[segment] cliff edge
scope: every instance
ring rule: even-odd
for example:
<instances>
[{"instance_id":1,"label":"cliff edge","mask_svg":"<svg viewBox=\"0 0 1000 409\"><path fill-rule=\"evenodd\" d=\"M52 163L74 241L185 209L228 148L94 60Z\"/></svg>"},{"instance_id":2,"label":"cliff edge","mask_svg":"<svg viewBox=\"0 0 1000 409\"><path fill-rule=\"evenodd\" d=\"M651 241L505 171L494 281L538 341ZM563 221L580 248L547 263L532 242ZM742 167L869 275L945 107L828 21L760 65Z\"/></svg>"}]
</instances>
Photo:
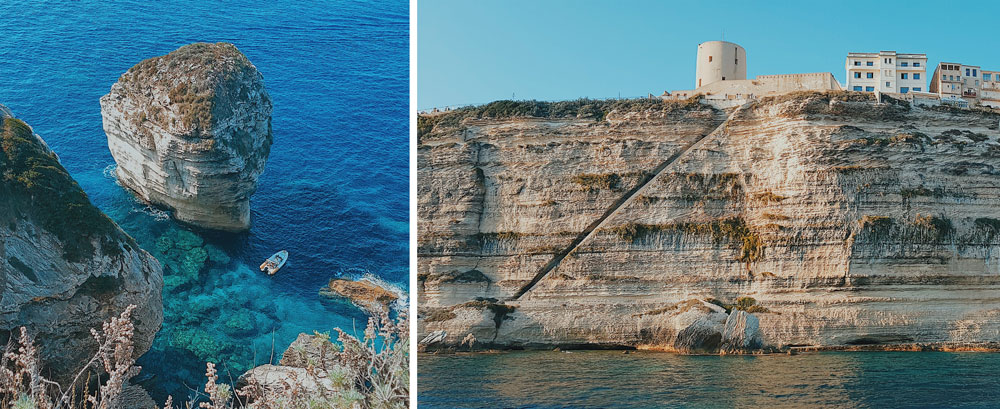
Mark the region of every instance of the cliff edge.
<instances>
[{"instance_id":1,"label":"cliff edge","mask_svg":"<svg viewBox=\"0 0 1000 409\"><path fill-rule=\"evenodd\" d=\"M551 103L505 101L418 118L418 224L419 330L425 349L461 347L469 338L489 347L518 348L565 346L643 348L691 352L746 352L797 347L991 349L1000 345L1000 278L1000 216L1000 114L991 111L915 107L903 101L876 102L870 93L795 93L761 100L728 110L718 110L694 101L574 101Z\"/></svg>"},{"instance_id":2,"label":"cliff edge","mask_svg":"<svg viewBox=\"0 0 1000 409\"><path fill-rule=\"evenodd\" d=\"M92 328L100 328L105 320L118 315L130 304L138 306L132 315L136 327L134 340L136 356L147 351L162 321L162 272L160 264L141 248L110 219L91 204L85 193L60 164L57 157L28 125L12 116L9 110L0 105L0 252L0 339L8 339L17 327L26 326L39 347L41 361L46 365L43 376L63 382L67 376L76 373L96 351L97 344L89 333Z\"/></svg>"}]
</instances>

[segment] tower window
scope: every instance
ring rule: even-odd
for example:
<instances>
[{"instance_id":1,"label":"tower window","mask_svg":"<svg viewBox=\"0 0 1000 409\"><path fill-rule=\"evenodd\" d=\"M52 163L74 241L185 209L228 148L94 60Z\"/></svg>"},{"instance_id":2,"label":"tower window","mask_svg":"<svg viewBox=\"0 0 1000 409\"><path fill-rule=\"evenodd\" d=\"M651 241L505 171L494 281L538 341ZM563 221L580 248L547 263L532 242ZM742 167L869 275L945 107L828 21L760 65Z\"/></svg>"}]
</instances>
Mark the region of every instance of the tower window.
<instances>
[{"instance_id":1,"label":"tower window","mask_svg":"<svg viewBox=\"0 0 1000 409\"><path fill-rule=\"evenodd\" d=\"M709 56L708 59L709 62L712 62L713 58L712 56Z\"/></svg>"}]
</instances>

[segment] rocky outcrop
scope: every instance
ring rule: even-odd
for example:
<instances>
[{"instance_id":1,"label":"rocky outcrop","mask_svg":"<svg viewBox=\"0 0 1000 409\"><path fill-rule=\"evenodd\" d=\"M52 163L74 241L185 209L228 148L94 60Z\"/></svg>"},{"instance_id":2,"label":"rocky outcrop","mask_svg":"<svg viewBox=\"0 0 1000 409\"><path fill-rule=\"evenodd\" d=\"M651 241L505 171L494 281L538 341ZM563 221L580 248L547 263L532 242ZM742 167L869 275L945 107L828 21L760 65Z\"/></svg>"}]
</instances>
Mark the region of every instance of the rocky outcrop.
<instances>
[{"instance_id":1,"label":"rocky outcrop","mask_svg":"<svg viewBox=\"0 0 1000 409\"><path fill-rule=\"evenodd\" d=\"M370 279L364 278L356 280L351 280L335 278L330 281L327 286L320 290L320 295L331 298L343 298L368 311L384 311L388 312L391 308L393 303L400 299L398 295L376 281Z\"/></svg>"},{"instance_id":2,"label":"rocky outcrop","mask_svg":"<svg viewBox=\"0 0 1000 409\"><path fill-rule=\"evenodd\" d=\"M727 352L743 352L759 350L763 347L759 325L759 319L755 316L742 310L735 310L726 319L722 336L721 350Z\"/></svg>"},{"instance_id":3,"label":"rocky outcrop","mask_svg":"<svg viewBox=\"0 0 1000 409\"><path fill-rule=\"evenodd\" d=\"M55 155L27 124L10 116L9 110L0 106L0 265L0 341L7 339L17 327L25 326L39 347L41 360L46 366L45 374L56 380L65 380L67 375L76 372L96 351L97 345L90 335L90 329L99 329L103 321L120 314L130 303L138 306L132 314L135 326L135 349L137 356L148 349L162 321L162 272L160 264L140 247L111 220L90 203L87 196L61 165Z\"/></svg>"},{"instance_id":4,"label":"rocky outcrop","mask_svg":"<svg viewBox=\"0 0 1000 409\"><path fill-rule=\"evenodd\" d=\"M233 231L248 230L250 223L250 197L255 192L259 175L263 172L272 142L271 122L272 102L264 87L263 78L254 65L231 43L196 43L184 46L164 56L148 59L129 69L100 101L103 122L110 150L117 164L116 174L120 183L135 192L142 200L170 209L178 220L206 228Z\"/></svg>"},{"instance_id":5,"label":"rocky outcrop","mask_svg":"<svg viewBox=\"0 0 1000 409\"><path fill-rule=\"evenodd\" d=\"M1000 261L991 254L1000 250L1000 193L995 182L1000 170L1000 114L988 111L914 107L899 101L875 102L869 93L793 93L722 111L690 101L575 101L560 103L505 102L418 117L418 220L419 336L440 348L458 347L468 335L497 347L585 346L748 352L760 348L928 345L937 347L995 345L1000 339ZM476 300L492 300L504 309L482 307ZM721 313L705 305L709 301L726 309Z\"/></svg>"},{"instance_id":6,"label":"rocky outcrop","mask_svg":"<svg viewBox=\"0 0 1000 409\"><path fill-rule=\"evenodd\" d=\"M300 334L284 353L279 365L265 364L251 369L239 377L238 388L252 384L271 392L282 391L300 391L312 396L332 397L339 391L350 390L355 380L350 372L337 361L339 351L337 346L330 342L328 337L318 334Z\"/></svg>"}]
</instances>

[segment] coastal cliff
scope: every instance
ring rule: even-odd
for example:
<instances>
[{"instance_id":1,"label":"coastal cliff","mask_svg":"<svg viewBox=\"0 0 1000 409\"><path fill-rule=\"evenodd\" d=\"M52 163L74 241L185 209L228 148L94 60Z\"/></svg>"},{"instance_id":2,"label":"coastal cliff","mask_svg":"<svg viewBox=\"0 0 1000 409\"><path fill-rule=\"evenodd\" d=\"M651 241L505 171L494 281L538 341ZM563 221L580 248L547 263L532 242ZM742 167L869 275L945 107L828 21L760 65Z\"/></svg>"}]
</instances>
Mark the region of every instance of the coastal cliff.
<instances>
[{"instance_id":1,"label":"coastal cliff","mask_svg":"<svg viewBox=\"0 0 1000 409\"><path fill-rule=\"evenodd\" d=\"M577 101L553 103L505 102L418 117L418 222L419 332L425 349L467 347L471 340L488 347L519 348L566 346L660 349L684 352L743 352L794 347L835 348L996 348L1000 341L1000 260L991 254L1000 250L1000 114L988 111L917 107L890 99L878 104L870 93L799 93L760 100L723 111L693 101Z\"/></svg>"},{"instance_id":2,"label":"coastal cliff","mask_svg":"<svg viewBox=\"0 0 1000 409\"><path fill-rule=\"evenodd\" d=\"M57 157L31 127L13 116L4 106L0 107L0 234L0 340L9 339L16 327L26 327L38 346L45 377L62 382L80 370L95 352L97 345L89 332L110 318L117 316L130 305L137 305L132 315L135 325L134 341L136 358L148 349L162 322L162 272L160 264L90 202L87 196L61 165Z\"/></svg>"},{"instance_id":3,"label":"coastal cliff","mask_svg":"<svg viewBox=\"0 0 1000 409\"><path fill-rule=\"evenodd\" d=\"M117 177L121 184L132 190L143 200L170 209L176 219L205 228L232 231L246 231L250 225L250 196L255 192L259 175L263 172L272 142L271 120L272 102L264 87L263 78L254 65L231 43L196 43L184 46L166 55L145 60L125 72L100 101L104 128L110 150L117 164Z\"/></svg>"}]
</instances>

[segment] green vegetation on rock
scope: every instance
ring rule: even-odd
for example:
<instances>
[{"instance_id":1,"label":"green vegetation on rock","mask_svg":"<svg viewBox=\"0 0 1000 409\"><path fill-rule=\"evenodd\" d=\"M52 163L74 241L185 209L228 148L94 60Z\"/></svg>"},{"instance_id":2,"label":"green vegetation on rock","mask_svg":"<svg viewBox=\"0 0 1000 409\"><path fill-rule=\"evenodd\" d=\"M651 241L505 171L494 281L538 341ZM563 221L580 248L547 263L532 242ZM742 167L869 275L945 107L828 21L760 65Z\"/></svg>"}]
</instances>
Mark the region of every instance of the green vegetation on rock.
<instances>
[{"instance_id":1,"label":"green vegetation on rock","mask_svg":"<svg viewBox=\"0 0 1000 409\"><path fill-rule=\"evenodd\" d=\"M619 188L621 183L621 177L617 174L612 173L610 174L583 174L577 175L573 178L573 182L581 186L586 191L611 190L615 190Z\"/></svg>"},{"instance_id":2,"label":"green vegetation on rock","mask_svg":"<svg viewBox=\"0 0 1000 409\"><path fill-rule=\"evenodd\" d=\"M710 236L715 244L728 243L737 246L738 253L737 260L747 263L763 260L765 244L760 236L749 228L742 217L730 217L702 223L685 222L666 224L643 224L631 223L605 229L622 240L633 243L649 236L661 233L678 233Z\"/></svg>"},{"instance_id":3,"label":"green vegetation on rock","mask_svg":"<svg viewBox=\"0 0 1000 409\"><path fill-rule=\"evenodd\" d=\"M51 152L34 136L30 127L22 121L14 118L4 118L0 133L0 199L0 209L4 209L4 216L25 213L43 228L56 236L63 246L63 258L74 263L95 255L95 241L99 242L103 254L114 256L122 254L120 242L124 240L130 247L137 247L132 239L120 231L112 220L91 204L88 197Z\"/></svg>"}]
</instances>

